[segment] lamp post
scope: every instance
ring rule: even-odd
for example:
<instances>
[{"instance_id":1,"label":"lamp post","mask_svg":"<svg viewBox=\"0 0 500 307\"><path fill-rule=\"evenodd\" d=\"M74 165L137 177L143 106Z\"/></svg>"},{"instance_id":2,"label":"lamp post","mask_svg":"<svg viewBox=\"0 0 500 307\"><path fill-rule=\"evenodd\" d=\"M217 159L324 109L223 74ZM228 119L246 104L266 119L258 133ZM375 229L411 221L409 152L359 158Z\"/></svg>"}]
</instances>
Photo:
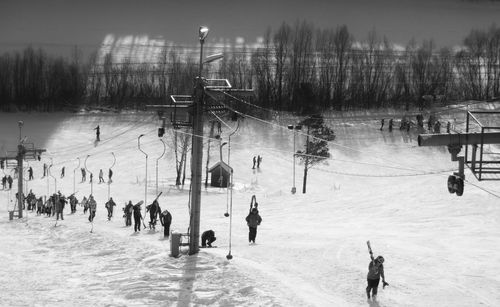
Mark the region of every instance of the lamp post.
<instances>
[{"instance_id":1,"label":"lamp post","mask_svg":"<svg viewBox=\"0 0 500 307\"><path fill-rule=\"evenodd\" d=\"M90 175L91 180L90 178L91 191L90 195L93 195L93 175L87 167L87 159L91 156L89 155L88 154L84 162L84 166L86 170Z\"/></svg>"},{"instance_id":2,"label":"lamp post","mask_svg":"<svg viewBox=\"0 0 500 307\"><path fill-rule=\"evenodd\" d=\"M158 164L160 159L164 156L166 149L166 145L162 138L160 138L161 143L162 142L164 149L162 155L156 159L156 197L158 194Z\"/></svg>"},{"instance_id":3,"label":"lamp post","mask_svg":"<svg viewBox=\"0 0 500 307\"><path fill-rule=\"evenodd\" d=\"M296 193L295 180L295 174L296 154L296 137L297 131L302 129L302 126L300 125L288 125L288 129L293 130L293 185L291 191L292 195Z\"/></svg>"},{"instance_id":4,"label":"lamp post","mask_svg":"<svg viewBox=\"0 0 500 307\"><path fill-rule=\"evenodd\" d=\"M77 157L78 162L78 166L73 170L73 194L77 193L76 192L76 182L75 184L76 178L76 170L79 169L80 165L80 159L81 158Z\"/></svg>"},{"instance_id":5,"label":"lamp post","mask_svg":"<svg viewBox=\"0 0 500 307\"><path fill-rule=\"evenodd\" d=\"M201 189L202 166L203 132L203 118L202 118L204 94L204 81L201 76L203 68L203 48L204 42L208 34L209 30L206 26L200 26L199 31L200 53L199 69L194 92L193 121L192 153L191 166L191 201L190 224L189 256L198 253L199 249L200 223L200 211Z\"/></svg>"},{"instance_id":6,"label":"lamp post","mask_svg":"<svg viewBox=\"0 0 500 307\"><path fill-rule=\"evenodd\" d=\"M144 135L145 134L141 134L138 138L138 148L145 156L145 192L145 196L144 200L145 208L144 206L145 210L146 210L147 202L147 167L148 157L147 153L146 153L141 149L140 144L140 140ZM146 215L146 211L145 212Z\"/></svg>"}]
</instances>

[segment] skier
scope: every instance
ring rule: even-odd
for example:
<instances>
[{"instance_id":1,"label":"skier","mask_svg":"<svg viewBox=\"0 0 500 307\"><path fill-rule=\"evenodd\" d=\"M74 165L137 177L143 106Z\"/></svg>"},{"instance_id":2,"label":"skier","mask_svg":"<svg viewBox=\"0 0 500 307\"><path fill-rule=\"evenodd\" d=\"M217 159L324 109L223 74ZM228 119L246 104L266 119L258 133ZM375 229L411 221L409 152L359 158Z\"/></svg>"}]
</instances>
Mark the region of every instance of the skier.
<instances>
[{"instance_id":1,"label":"skier","mask_svg":"<svg viewBox=\"0 0 500 307\"><path fill-rule=\"evenodd\" d=\"M126 226L131 226L131 218L133 211L133 205L131 201L129 201L129 202L125 207L124 209L126 221L125 220Z\"/></svg>"},{"instance_id":2,"label":"skier","mask_svg":"<svg viewBox=\"0 0 500 307\"><path fill-rule=\"evenodd\" d=\"M389 127L388 125L389 132L392 132L393 128L393 121L392 117L389 121Z\"/></svg>"},{"instance_id":3,"label":"skier","mask_svg":"<svg viewBox=\"0 0 500 307\"><path fill-rule=\"evenodd\" d=\"M142 217L141 210L141 202L140 202L133 206L134 222L135 222L134 227L134 232L141 231L141 221Z\"/></svg>"},{"instance_id":4,"label":"skier","mask_svg":"<svg viewBox=\"0 0 500 307\"><path fill-rule=\"evenodd\" d=\"M370 292L374 300L376 299L380 277L382 277L383 287L389 285L385 280L383 264L385 259L381 256L374 258L371 249L369 251L371 260L368 267L367 284L368 284L366 288L367 298L370 299Z\"/></svg>"},{"instance_id":5,"label":"skier","mask_svg":"<svg viewBox=\"0 0 500 307\"><path fill-rule=\"evenodd\" d=\"M28 180L32 180L34 179L33 176L33 170L31 166L30 166L28 170L29 178Z\"/></svg>"},{"instance_id":6,"label":"skier","mask_svg":"<svg viewBox=\"0 0 500 307\"><path fill-rule=\"evenodd\" d=\"M113 214L113 206L116 206L116 204L113 200L111 196L108 202L106 202L105 206L108 212L108 221L112 219L111 218Z\"/></svg>"},{"instance_id":7,"label":"skier","mask_svg":"<svg viewBox=\"0 0 500 307\"><path fill-rule=\"evenodd\" d=\"M254 155L253 160L253 165L252 169L255 169L256 162L256 158Z\"/></svg>"},{"instance_id":8,"label":"skier","mask_svg":"<svg viewBox=\"0 0 500 307\"><path fill-rule=\"evenodd\" d=\"M47 174L47 165L45 162L43 165L43 177L41 178L44 178Z\"/></svg>"},{"instance_id":9,"label":"skier","mask_svg":"<svg viewBox=\"0 0 500 307\"><path fill-rule=\"evenodd\" d=\"M90 195L88 201L89 210L90 214L89 213L89 218L88 218L90 222L93 222L94 217L95 219L96 209L97 205L95 200L93 196L94 195Z\"/></svg>"},{"instance_id":10,"label":"skier","mask_svg":"<svg viewBox=\"0 0 500 307\"><path fill-rule=\"evenodd\" d=\"M81 168L82 179L81 182L85 182L86 180L86 170L83 168Z\"/></svg>"},{"instance_id":11,"label":"skier","mask_svg":"<svg viewBox=\"0 0 500 307\"><path fill-rule=\"evenodd\" d=\"M39 197L36 202L37 212L36 210L37 215L41 215L42 213L43 202L42 197Z\"/></svg>"},{"instance_id":12,"label":"skier","mask_svg":"<svg viewBox=\"0 0 500 307\"><path fill-rule=\"evenodd\" d=\"M164 210L164 211L160 213L160 222L161 224L164 228L164 237L168 238L169 236L170 228L172 217L169 211L168 210Z\"/></svg>"},{"instance_id":13,"label":"skier","mask_svg":"<svg viewBox=\"0 0 500 307\"><path fill-rule=\"evenodd\" d=\"M2 179L2 187L5 191L6 188L7 182L7 176L3 176Z\"/></svg>"},{"instance_id":14,"label":"skier","mask_svg":"<svg viewBox=\"0 0 500 307\"><path fill-rule=\"evenodd\" d=\"M146 207L146 212L150 211L150 217L149 228L155 230L155 227L158 216L160 214L161 210L161 209L157 200L155 199L153 202L153 203Z\"/></svg>"},{"instance_id":15,"label":"skier","mask_svg":"<svg viewBox=\"0 0 500 307\"><path fill-rule=\"evenodd\" d=\"M260 168L260 164L262 161L262 157L259 155L258 154L257 161L257 168Z\"/></svg>"},{"instance_id":16,"label":"skier","mask_svg":"<svg viewBox=\"0 0 500 307\"><path fill-rule=\"evenodd\" d=\"M59 215L61 216L61 220L64 220L63 215L63 211L65 203L66 202L64 196L61 195L60 192L59 193L54 195L55 204L56 218L58 221L59 219Z\"/></svg>"},{"instance_id":17,"label":"skier","mask_svg":"<svg viewBox=\"0 0 500 307\"><path fill-rule=\"evenodd\" d=\"M63 166L61 170L61 176L59 177L63 178L65 175L65 167Z\"/></svg>"},{"instance_id":18,"label":"skier","mask_svg":"<svg viewBox=\"0 0 500 307\"><path fill-rule=\"evenodd\" d=\"M249 228L249 242L251 243L255 243L255 241L257 233L257 226L261 224L262 220L261 216L259 215L258 210L257 208L253 208L249 214L246 218L247 224Z\"/></svg>"},{"instance_id":19,"label":"skier","mask_svg":"<svg viewBox=\"0 0 500 307\"><path fill-rule=\"evenodd\" d=\"M7 181L9 185L9 189L12 189L13 180L11 176L10 175L7 177Z\"/></svg>"},{"instance_id":20,"label":"skier","mask_svg":"<svg viewBox=\"0 0 500 307\"><path fill-rule=\"evenodd\" d=\"M99 174L99 183L103 183L105 182L103 177L103 173L102 169L100 169Z\"/></svg>"},{"instance_id":21,"label":"skier","mask_svg":"<svg viewBox=\"0 0 500 307\"><path fill-rule=\"evenodd\" d=\"M109 168L108 175L108 183L112 183L112 179L113 171L110 169Z\"/></svg>"},{"instance_id":22,"label":"skier","mask_svg":"<svg viewBox=\"0 0 500 307\"><path fill-rule=\"evenodd\" d=\"M100 141L100 129L99 125L95 128L93 129L96 130L96 141Z\"/></svg>"},{"instance_id":23,"label":"skier","mask_svg":"<svg viewBox=\"0 0 500 307\"><path fill-rule=\"evenodd\" d=\"M72 194L68 197L69 199L71 209L71 213L76 213L76 206L78 203L78 199L73 195L75 194Z\"/></svg>"},{"instance_id":24,"label":"skier","mask_svg":"<svg viewBox=\"0 0 500 307\"><path fill-rule=\"evenodd\" d=\"M88 200L85 196L84 196L82 200L81 204L84 208L83 214L84 213L85 215L88 209L89 209Z\"/></svg>"},{"instance_id":25,"label":"skier","mask_svg":"<svg viewBox=\"0 0 500 307\"><path fill-rule=\"evenodd\" d=\"M381 125L380 129L382 132L383 128L385 121L384 119L381 119Z\"/></svg>"},{"instance_id":26,"label":"skier","mask_svg":"<svg viewBox=\"0 0 500 307\"><path fill-rule=\"evenodd\" d=\"M212 247L212 244L215 240L216 242L215 232L212 230L208 230L204 232L203 232L201 237L202 243L202 247Z\"/></svg>"}]
</instances>

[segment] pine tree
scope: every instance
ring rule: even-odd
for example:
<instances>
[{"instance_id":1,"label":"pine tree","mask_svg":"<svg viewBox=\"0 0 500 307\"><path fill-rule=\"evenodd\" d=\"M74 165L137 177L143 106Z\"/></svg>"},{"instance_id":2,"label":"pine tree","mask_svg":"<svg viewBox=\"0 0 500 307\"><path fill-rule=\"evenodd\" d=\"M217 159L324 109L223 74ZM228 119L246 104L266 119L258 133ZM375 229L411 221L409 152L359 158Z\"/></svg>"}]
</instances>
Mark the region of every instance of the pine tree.
<instances>
[{"instance_id":1,"label":"pine tree","mask_svg":"<svg viewBox=\"0 0 500 307\"><path fill-rule=\"evenodd\" d=\"M304 165L303 189L302 193L306 194L306 188L308 169L330 157L328 141L333 141L335 138L335 134L332 128L325 125L323 117L320 115L313 115L300 122L301 125L307 127L307 137L305 146L305 150L301 151L302 150L297 151L297 155Z\"/></svg>"}]
</instances>

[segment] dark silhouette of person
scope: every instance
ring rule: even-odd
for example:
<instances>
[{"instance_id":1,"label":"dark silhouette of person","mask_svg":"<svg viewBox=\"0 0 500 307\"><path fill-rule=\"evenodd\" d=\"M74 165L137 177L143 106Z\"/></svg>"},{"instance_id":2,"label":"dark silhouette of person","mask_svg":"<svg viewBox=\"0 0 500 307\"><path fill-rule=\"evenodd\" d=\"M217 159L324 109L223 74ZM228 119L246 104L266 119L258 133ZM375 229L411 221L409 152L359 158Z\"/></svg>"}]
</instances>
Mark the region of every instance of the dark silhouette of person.
<instances>
[{"instance_id":1,"label":"dark silhouette of person","mask_svg":"<svg viewBox=\"0 0 500 307\"><path fill-rule=\"evenodd\" d=\"M99 125L95 128L93 129L96 130L96 141L100 141L100 129Z\"/></svg>"},{"instance_id":2,"label":"dark silhouette of person","mask_svg":"<svg viewBox=\"0 0 500 307\"><path fill-rule=\"evenodd\" d=\"M217 240L216 239L215 234L213 230L208 230L204 232L203 233L201 238L202 240L202 247L212 247L212 243Z\"/></svg>"}]
</instances>

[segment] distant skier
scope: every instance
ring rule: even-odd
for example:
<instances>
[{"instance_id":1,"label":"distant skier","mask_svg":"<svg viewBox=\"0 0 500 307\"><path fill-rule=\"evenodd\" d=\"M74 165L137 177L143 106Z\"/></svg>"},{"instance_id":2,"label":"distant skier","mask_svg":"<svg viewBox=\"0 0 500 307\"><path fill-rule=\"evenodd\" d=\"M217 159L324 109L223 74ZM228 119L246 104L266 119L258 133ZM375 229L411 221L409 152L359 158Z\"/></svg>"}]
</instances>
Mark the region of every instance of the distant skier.
<instances>
[{"instance_id":1,"label":"distant skier","mask_svg":"<svg viewBox=\"0 0 500 307\"><path fill-rule=\"evenodd\" d=\"M367 298L370 299L370 293L371 291L371 296L374 300L376 299L380 277L382 277L383 287L390 285L385 281L384 269L383 265L384 259L381 255L376 258L373 257L373 254L370 247L369 251L371 260L368 267L367 282L366 292L367 294Z\"/></svg>"},{"instance_id":2,"label":"distant skier","mask_svg":"<svg viewBox=\"0 0 500 307\"><path fill-rule=\"evenodd\" d=\"M95 128L93 129L96 130L96 141L100 141L100 129L99 125Z\"/></svg>"},{"instance_id":3,"label":"distant skier","mask_svg":"<svg viewBox=\"0 0 500 307\"><path fill-rule=\"evenodd\" d=\"M99 174L99 183L103 183L105 182L103 176L103 171L104 170L100 169Z\"/></svg>"},{"instance_id":4,"label":"distant skier","mask_svg":"<svg viewBox=\"0 0 500 307\"><path fill-rule=\"evenodd\" d=\"M7 176L3 176L2 179L2 187L5 191L7 184Z\"/></svg>"},{"instance_id":5,"label":"distant skier","mask_svg":"<svg viewBox=\"0 0 500 307\"><path fill-rule=\"evenodd\" d=\"M43 212L43 201L42 197L39 197L37 200L36 204L37 210L36 208L37 212L36 210L37 215L41 215Z\"/></svg>"},{"instance_id":6,"label":"distant skier","mask_svg":"<svg viewBox=\"0 0 500 307\"><path fill-rule=\"evenodd\" d=\"M168 238L169 237L171 221L172 221L172 217L169 211L168 210L164 210L164 211L160 213L160 222L161 224L164 228L164 237Z\"/></svg>"},{"instance_id":7,"label":"distant skier","mask_svg":"<svg viewBox=\"0 0 500 307\"><path fill-rule=\"evenodd\" d=\"M30 166L28 170L29 177L28 180L32 180L34 179L33 176L33 168Z\"/></svg>"},{"instance_id":8,"label":"distant skier","mask_svg":"<svg viewBox=\"0 0 500 307\"><path fill-rule=\"evenodd\" d=\"M392 132L393 128L393 119L391 119L393 118L389 119L389 127L388 125L389 132Z\"/></svg>"},{"instance_id":9,"label":"distant skier","mask_svg":"<svg viewBox=\"0 0 500 307\"><path fill-rule=\"evenodd\" d=\"M63 211L65 203L65 199L60 193L58 194L54 194L55 207L56 215L56 219L59 220L59 215L61 218L61 220L64 220L63 215Z\"/></svg>"},{"instance_id":10,"label":"distant skier","mask_svg":"<svg viewBox=\"0 0 500 307\"><path fill-rule=\"evenodd\" d=\"M74 196L74 193L72 194L68 197L69 199L69 201L71 209L71 213L76 213L76 207L78 203L78 199Z\"/></svg>"},{"instance_id":11,"label":"distant skier","mask_svg":"<svg viewBox=\"0 0 500 307\"><path fill-rule=\"evenodd\" d=\"M85 182L86 180L86 170L83 168L81 168L82 179L81 182Z\"/></svg>"},{"instance_id":12,"label":"distant skier","mask_svg":"<svg viewBox=\"0 0 500 307\"><path fill-rule=\"evenodd\" d=\"M131 201L129 201L129 203L125 206L124 211L125 222L126 226L131 226L132 222L131 223L131 219L133 212L133 205Z\"/></svg>"},{"instance_id":13,"label":"distant skier","mask_svg":"<svg viewBox=\"0 0 500 307\"><path fill-rule=\"evenodd\" d=\"M155 199L152 204L148 205L146 208L146 212L148 212L149 210L150 216L149 228L154 230L156 225L157 219L161 211L161 209L157 200Z\"/></svg>"},{"instance_id":14,"label":"distant skier","mask_svg":"<svg viewBox=\"0 0 500 307\"><path fill-rule=\"evenodd\" d=\"M262 161L262 157L259 155L258 154L257 161L257 168L260 168L260 165Z\"/></svg>"},{"instance_id":15,"label":"distant skier","mask_svg":"<svg viewBox=\"0 0 500 307\"><path fill-rule=\"evenodd\" d=\"M255 241L257 233L257 226L261 225L262 219L258 212L257 208L254 207L246 218L247 224L249 228L249 242L251 243L255 243Z\"/></svg>"},{"instance_id":16,"label":"distant skier","mask_svg":"<svg viewBox=\"0 0 500 307\"><path fill-rule=\"evenodd\" d=\"M380 130L382 131L384 126L385 120L383 119L381 119L381 125Z\"/></svg>"},{"instance_id":17,"label":"distant skier","mask_svg":"<svg viewBox=\"0 0 500 307\"><path fill-rule=\"evenodd\" d=\"M143 202L140 202L133 206L134 224L134 231L137 232L137 231L141 231L141 221L142 217L141 210L141 203Z\"/></svg>"},{"instance_id":18,"label":"distant skier","mask_svg":"<svg viewBox=\"0 0 500 307\"><path fill-rule=\"evenodd\" d=\"M95 200L93 196L94 195L90 195L88 200L89 214L89 218L88 218L90 222L93 222L93 220L95 217L96 213L96 209L97 205Z\"/></svg>"},{"instance_id":19,"label":"distant skier","mask_svg":"<svg viewBox=\"0 0 500 307\"><path fill-rule=\"evenodd\" d=\"M12 189L13 180L11 176L9 175L7 178L8 186L9 184L9 189Z\"/></svg>"},{"instance_id":20,"label":"distant skier","mask_svg":"<svg viewBox=\"0 0 500 307\"><path fill-rule=\"evenodd\" d=\"M42 177L43 179L46 175L47 177L47 165L45 162L43 165L43 177Z\"/></svg>"},{"instance_id":21,"label":"distant skier","mask_svg":"<svg viewBox=\"0 0 500 307\"><path fill-rule=\"evenodd\" d=\"M201 237L202 243L202 247L212 247L212 244L215 240L216 242L215 232L212 230L208 230L204 232L203 233Z\"/></svg>"},{"instance_id":22,"label":"distant skier","mask_svg":"<svg viewBox=\"0 0 500 307\"><path fill-rule=\"evenodd\" d=\"M253 160L253 165L252 169L255 169L256 163L256 158L254 155Z\"/></svg>"},{"instance_id":23,"label":"distant skier","mask_svg":"<svg viewBox=\"0 0 500 307\"><path fill-rule=\"evenodd\" d=\"M65 167L63 166L61 170L61 176L59 177L63 178L65 175Z\"/></svg>"},{"instance_id":24,"label":"distant skier","mask_svg":"<svg viewBox=\"0 0 500 307\"><path fill-rule=\"evenodd\" d=\"M112 172L111 167L108 172L108 183L112 183L113 170Z\"/></svg>"},{"instance_id":25,"label":"distant skier","mask_svg":"<svg viewBox=\"0 0 500 307\"><path fill-rule=\"evenodd\" d=\"M108 221L111 220L111 219L113 215L113 207L117 205L116 204L113 200L111 196L108 202L106 202L105 206L108 212Z\"/></svg>"}]
</instances>

